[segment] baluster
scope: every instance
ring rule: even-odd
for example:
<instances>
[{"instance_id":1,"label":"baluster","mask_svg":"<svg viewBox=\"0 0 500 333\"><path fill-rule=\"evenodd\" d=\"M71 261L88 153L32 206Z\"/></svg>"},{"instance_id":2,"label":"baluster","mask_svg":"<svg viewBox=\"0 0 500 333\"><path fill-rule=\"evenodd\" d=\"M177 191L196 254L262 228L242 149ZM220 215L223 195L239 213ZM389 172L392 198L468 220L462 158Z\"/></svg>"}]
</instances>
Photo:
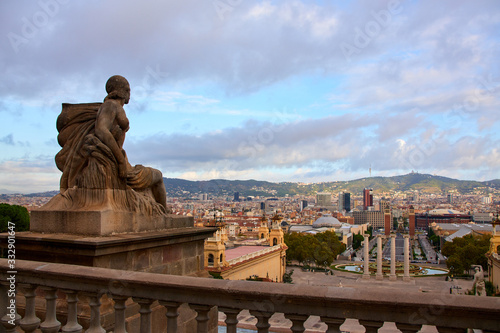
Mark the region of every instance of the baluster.
<instances>
[{"instance_id":1,"label":"baluster","mask_svg":"<svg viewBox=\"0 0 500 333\"><path fill-rule=\"evenodd\" d=\"M396 324L397 328L402 332L404 333L408 333L417 332L421 329L422 325L416 324L397 323Z\"/></svg>"},{"instance_id":2,"label":"baluster","mask_svg":"<svg viewBox=\"0 0 500 333\"><path fill-rule=\"evenodd\" d=\"M46 306L46 314L44 322L40 323L40 328L43 333L57 333L61 327L61 323L57 320L56 315L56 306L57 294L56 296L57 289L53 288L46 287L42 288L45 292Z\"/></svg>"},{"instance_id":3,"label":"baluster","mask_svg":"<svg viewBox=\"0 0 500 333\"><path fill-rule=\"evenodd\" d=\"M286 318L292 321L291 331L301 333L305 331L304 324L304 323L308 318L310 316L306 315L286 314L285 315Z\"/></svg>"},{"instance_id":4,"label":"baluster","mask_svg":"<svg viewBox=\"0 0 500 333\"><path fill-rule=\"evenodd\" d=\"M140 305L139 314L140 312L140 333L151 333L152 326L151 321L151 313L152 311L150 307L153 302L152 300L148 299L136 298L132 299Z\"/></svg>"},{"instance_id":5,"label":"baluster","mask_svg":"<svg viewBox=\"0 0 500 333\"><path fill-rule=\"evenodd\" d=\"M251 311L249 312L258 319L256 326L258 330L258 333L268 333L268 330L270 326L269 322L269 318L274 314L271 312Z\"/></svg>"},{"instance_id":6,"label":"baluster","mask_svg":"<svg viewBox=\"0 0 500 333\"><path fill-rule=\"evenodd\" d=\"M25 333L30 333L36 330L40 325L41 320L36 316L35 309L35 301L36 293L35 295L36 286L29 285L25 285L22 289L23 289L26 300L26 309L24 318L20 320L19 324Z\"/></svg>"},{"instance_id":7,"label":"baluster","mask_svg":"<svg viewBox=\"0 0 500 333\"><path fill-rule=\"evenodd\" d=\"M101 321L100 314L101 298L101 294L89 294L89 305L91 309L90 317L90 321L89 328L84 332L87 333L105 333L105 331L102 327L100 321Z\"/></svg>"},{"instance_id":8,"label":"baluster","mask_svg":"<svg viewBox=\"0 0 500 333\"><path fill-rule=\"evenodd\" d=\"M167 321L167 333L177 333L177 319L179 315L178 311L178 307L182 304L177 302L163 301L158 302L167 309L166 313Z\"/></svg>"},{"instance_id":9,"label":"baluster","mask_svg":"<svg viewBox=\"0 0 500 333\"><path fill-rule=\"evenodd\" d=\"M378 332L378 328L379 330L384 324L384 322L383 321L363 320L359 320L359 322L364 328L365 326L365 332L368 333L374 333Z\"/></svg>"},{"instance_id":10,"label":"baluster","mask_svg":"<svg viewBox=\"0 0 500 333\"><path fill-rule=\"evenodd\" d=\"M237 327L238 321L237 317L241 310L237 309L223 307L219 307L219 311L221 311L225 313L226 317L225 324L226 322L226 333L236 333L237 331Z\"/></svg>"},{"instance_id":11,"label":"baluster","mask_svg":"<svg viewBox=\"0 0 500 333\"><path fill-rule=\"evenodd\" d=\"M208 313L210 311L211 307L206 305L190 304L189 305L190 307L197 312L197 318L196 316L197 324L197 333L207 333L208 331L208 322L209 318Z\"/></svg>"},{"instance_id":12,"label":"baluster","mask_svg":"<svg viewBox=\"0 0 500 333\"><path fill-rule=\"evenodd\" d=\"M9 315L5 315L1 320L2 325L4 328L6 333L16 333L16 322L15 320L13 325L11 321L10 323L10 317L7 316ZM19 318L20 320L20 315Z\"/></svg>"},{"instance_id":13,"label":"baluster","mask_svg":"<svg viewBox=\"0 0 500 333\"><path fill-rule=\"evenodd\" d=\"M14 317L15 317L13 325L10 317L7 313L6 315L2 317L1 322L4 328L6 333L16 333L16 327L19 322L19 321L21 318L22 317L16 313L18 312L15 312Z\"/></svg>"},{"instance_id":14,"label":"baluster","mask_svg":"<svg viewBox=\"0 0 500 333\"><path fill-rule=\"evenodd\" d=\"M115 313L115 322L114 333L127 333L125 323L126 320L125 313L126 306L125 303L128 298L128 297L117 296L113 296Z\"/></svg>"},{"instance_id":15,"label":"baluster","mask_svg":"<svg viewBox=\"0 0 500 333\"><path fill-rule=\"evenodd\" d=\"M17 312L16 303L10 303L10 300L13 299L15 300L15 295L12 297L8 297L7 300L8 303L7 308L7 312L0 320L4 328L6 333L16 333L16 327L19 323L21 316ZM3 295L7 295L12 290L17 291L15 284L11 287L10 283L7 281L1 283L0 293L1 291ZM11 304L14 304L11 309Z\"/></svg>"},{"instance_id":16,"label":"baluster","mask_svg":"<svg viewBox=\"0 0 500 333\"><path fill-rule=\"evenodd\" d=\"M339 333L341 332L340 327L345 321L346 320L342 318L338 318L324 317L322 315L321 319L326 325L327 323L328 328L326 332L327 333Z\"/></svg>"},{"instance_id":17,"label":"baluster","mask_svg":"<svg viewBox=\"0 0 500 333\"><path fill-rule=\"evenodd\" d=\"M67 296L67 320L66 324L62 328L62 332L75 333L82 333L82 326L78 324L77 311L77 305L78 299L76 291L68 290L63 290Z\"/></svg>"}]
</instances>

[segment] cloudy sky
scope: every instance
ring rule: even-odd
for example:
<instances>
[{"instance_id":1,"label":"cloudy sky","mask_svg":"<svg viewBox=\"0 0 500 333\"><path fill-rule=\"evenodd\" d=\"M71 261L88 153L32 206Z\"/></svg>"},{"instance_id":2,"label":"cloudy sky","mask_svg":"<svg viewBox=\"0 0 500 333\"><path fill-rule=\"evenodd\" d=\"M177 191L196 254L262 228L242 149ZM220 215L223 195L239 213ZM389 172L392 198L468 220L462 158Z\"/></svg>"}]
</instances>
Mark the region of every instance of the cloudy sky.
<instances>
[{"instance_id":1,"label":"cloudy sky","mask_svg":"<svg viewBox=\"0 0 500 333\"><path fill-rule=\"evenodd\" d=\"M354 179L368 176L370 165L374 176L391 176L415 171L463 179L488 180L500 178L500 5L499 1L320 1L199 0L139 1L119 0L98 1L41 0L37 1L1 1L0 7L0 189L24 192L34 192L58 189L60 173L55 166L54 156L59 150L55 125L62 103L99 102L105 97L104 84L111 75L122 74L131 83L132 97L125 109L131 123L125 145L130 162L159 168L165 176L195 180L221 178L278 181L311 182Z\"/></svg>"}]
</instances>

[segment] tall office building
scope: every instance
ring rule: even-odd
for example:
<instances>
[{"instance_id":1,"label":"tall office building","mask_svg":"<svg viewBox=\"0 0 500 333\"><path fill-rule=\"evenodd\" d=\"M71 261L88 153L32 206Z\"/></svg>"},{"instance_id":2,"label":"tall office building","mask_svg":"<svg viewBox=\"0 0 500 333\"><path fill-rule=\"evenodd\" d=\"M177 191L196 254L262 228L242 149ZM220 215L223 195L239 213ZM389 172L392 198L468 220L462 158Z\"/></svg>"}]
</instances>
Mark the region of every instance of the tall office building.
<instances>
[{"instance_id":1,"label":"tall office building","mask_svg":"<svg viewBox=\"0 0 500 333\"><path fill-rule=\"evenodd\" d=\"M344 209L347 213L348 212L351 210L350 197L350 193L346 192L340 192L338 198L338 209L341 213Z\"/></svg>"},{"instance_id":2,"label":"tall office building","mask_svg":"<svg viewBox=\"0 0 500 333\"><path fill-rule=\"evenodd\" d=\"M301 211L307 207L308 203L306 200L300 200L300 211Z\"/></svg>"},{"instance_id":3,"label":"tall office building","mask_svg":"<svg viewBox=\"0 0 500 333\"><path fill-rule=\"evenodd\" d=\"M331 193L317 193L316 198L316 205L319 206L331 206L332 202L332 197Z\"/></svg>"},{"instance_id":4,"label":"tall office building","mask_svg":"<svg viewBox=\"0 0 500 333\"><path fill-rule=\"evenodd\" d=\"M451 204L452 203L454 202L454 198L452 193L449 193L447 196L447 202Z\"/></svg>"},{"instance_id":5,"label":"tall office building","mask_svg":"<svg viewBox=\"0 0 500 333\"><path fill-rule=\"evenodd\" d=\"M353 211L354 224L357 225L368 223L369 224L375 229L382 228L384 228L384 212L380 211L370 211L366 210L368 211Z\"/></svg>"},{"instance_id":6,"label":"tall office building","mask_svg":"<svg viewBox=\"0 0 500 333\"><path fill-rule=\"evenodd\" d=\"M363 191L363 208L364 210L368 210L368 207L372 207L373 205L373 190L371 189L365 188Z\"/></svg>"},{"instance_id":7,"label":"tall office building","mask_svg":"<svg viewBox=\"0 0 500 333\"><path fill-rule=\"evenodd\" d=\"M240 201L239 194L239 192L234 192L234 197L233 201Z\"/></svg>"}]
</instances>

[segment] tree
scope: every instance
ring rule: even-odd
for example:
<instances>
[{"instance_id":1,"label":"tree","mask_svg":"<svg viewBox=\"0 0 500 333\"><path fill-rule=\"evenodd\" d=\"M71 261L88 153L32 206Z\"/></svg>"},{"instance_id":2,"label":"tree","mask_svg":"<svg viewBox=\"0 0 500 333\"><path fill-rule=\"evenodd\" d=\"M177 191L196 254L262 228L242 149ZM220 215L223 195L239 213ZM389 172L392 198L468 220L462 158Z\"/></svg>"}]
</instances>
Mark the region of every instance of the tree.
<instances>
[{"instance_id":1,"label":"tree","mask_svg":"<svg viewBox=\"0 0 500 333\"><path fill-rule=\"evenodd\" d=\"M443 245L442 254L448 257L447 262L447 266L450 270L452 266L455 274L462 274L465 272L470 270L472 265L481 265L486 272L487 268L487 259L485 255L489 249L489 241L491 237L490 235L475 236L471 235L467 235L460 238L455 238L452 242L448 242Z\"/></svg>"},{"instance_id":2,"label":"tree","mask_svg":"<svg viewBox=\"0 0 500 333\"><path fill-rule=\"evenodd\" d=\"M329 267L335 258L334 259L334 254L330 247L324 242L322 242L315 248L314 253L314 261L317 267L318 266L322 266L325 268Z\"/></svg>"},{"instance_id":3,"label":"tree","mask_svg":"<svg viewBox=\"0 0 500 333\"><path fill-rule=\"evenodd\" d=\"M371 225L367 228L367 232L369 233L369 239L370 241L373 237L373 227Z\"/></svg>"},{"instance_id":4,"label":"tree","mask_svg":"<svg viewBox=\"0 0 500 333\"><path fill-rule=\"evenodd\" d=\"M284 240L288 248L287 253L287 258L291 260L296 260L302 264L309 262L314 263L318 266L324 266L326 261L329 266L337 256L345 250L345 245L340 242L337 235L334 232L326 231L327 232L315 234L317 235L307 234L293 233L285 235Z\"/></svg>"},{"instance_id":5,"label":"tree","mask_svg":"<svg viewBox=\"0 0 500 333\"><path fill-rule=\"evenodd\" d=\"M283 276L283 282L286 283L293 283L292 275L294 271L293 269L288 273L285 272Z\"/></svg>"},{"instance_id":6,"label":"tree","mask_svg":"<svg viewBox=\"0 0 500 333\"><path fill-rule=\"evenodd\" d=\"M437 246L439 249L440 244L440 240L438 236L435 233L432 228L429 228L429 230L428 237L430 241L433 246Z\"/></svg>"},{"instance_id":7,"label":"tree","mask_svg":"<svg viewBox=\"0 0 500 333\"><path fill-rule=\"evenodd\" d=\"M4 203L0 203L0 232L6 232L8 229L8 222L11 222L15 224L15 230L16 232L29 230L29 224L30 218L29 213L26 208L21 206L15 205L11 205Z\"/></svg>"},{"instance_id":8,"label":"tree","mask_svg":"<svg viewBox=\"0 0 500 333\"><path fill-rule=\"evenodd\" d=\"M353 249L356 250L359 248L364 240L364 239L363 235L357 234L353 236Z\"/></svg>"}]
</instances>

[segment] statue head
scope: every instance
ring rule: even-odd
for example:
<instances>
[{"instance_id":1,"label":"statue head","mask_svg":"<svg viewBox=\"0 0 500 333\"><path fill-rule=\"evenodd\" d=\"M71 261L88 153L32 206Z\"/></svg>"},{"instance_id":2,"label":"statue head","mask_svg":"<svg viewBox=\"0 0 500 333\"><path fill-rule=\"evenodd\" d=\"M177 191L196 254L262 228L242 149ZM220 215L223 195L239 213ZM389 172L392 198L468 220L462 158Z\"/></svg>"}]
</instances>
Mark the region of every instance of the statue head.
<instances>
[{"instance_id":1,"label":"statue head","mask_svg":"<svg viewBox=\"0 0 500 333\"><path fill-rule=\"evenodd\" d=\"M130 97L130 86L128 81L122 76L118 75L113 75L115 76L110 77L106 83L106 91L108 94L106 99L124 99L124 104L128 104Z\"/></svg>"}]
</instances>

